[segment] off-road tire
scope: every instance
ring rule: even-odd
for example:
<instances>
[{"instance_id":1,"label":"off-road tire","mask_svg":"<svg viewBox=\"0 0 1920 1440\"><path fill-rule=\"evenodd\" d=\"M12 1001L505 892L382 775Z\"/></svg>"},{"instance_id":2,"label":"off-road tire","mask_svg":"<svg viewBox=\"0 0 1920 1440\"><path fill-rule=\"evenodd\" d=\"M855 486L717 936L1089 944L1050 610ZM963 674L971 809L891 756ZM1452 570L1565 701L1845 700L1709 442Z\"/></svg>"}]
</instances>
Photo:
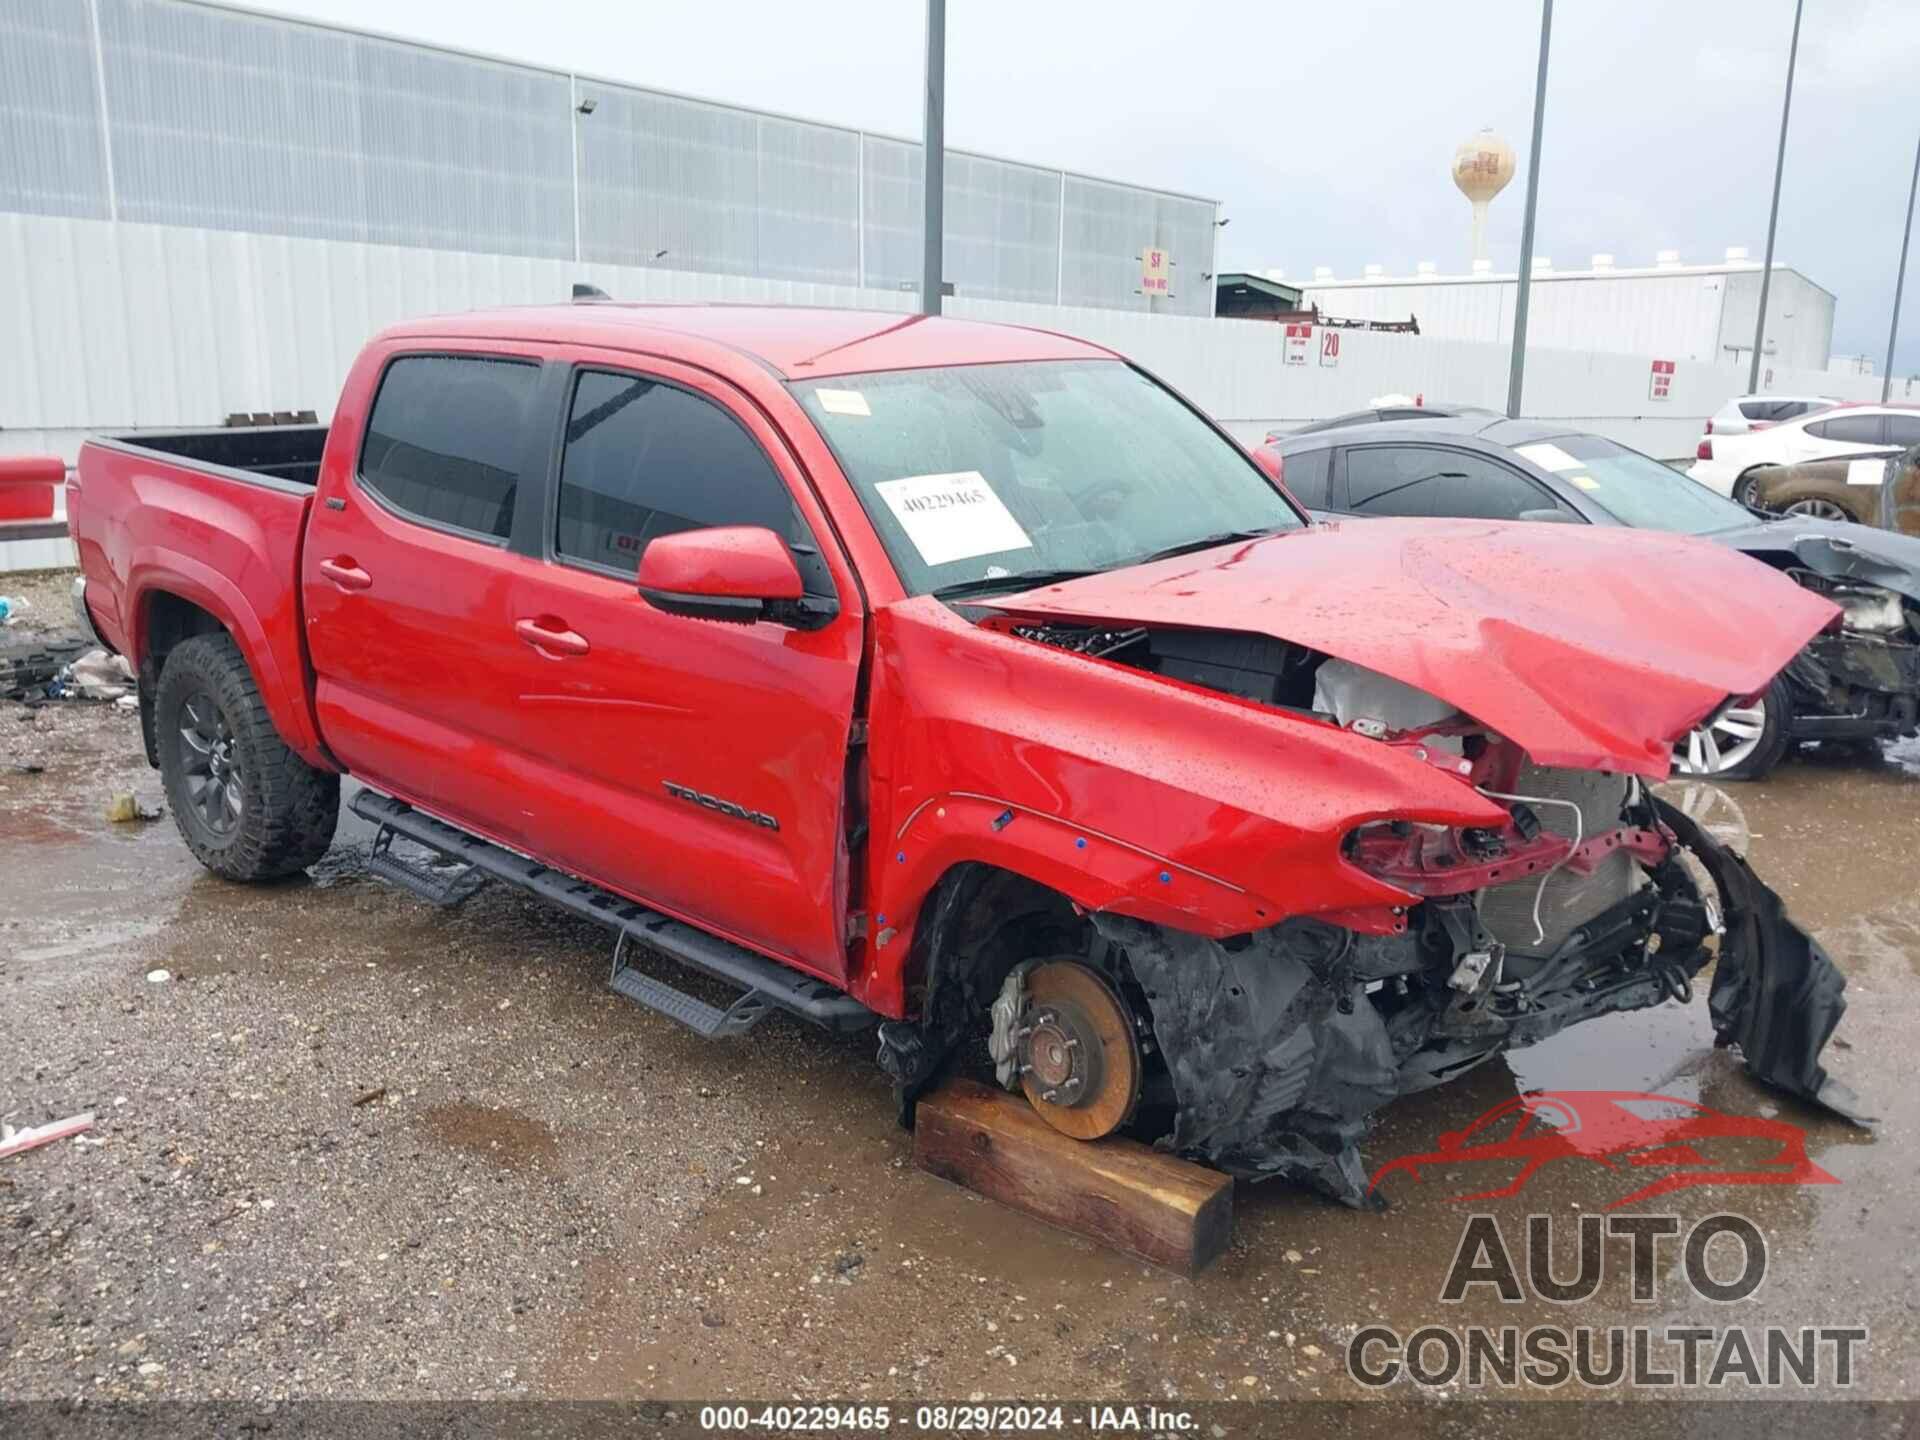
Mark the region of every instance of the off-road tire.
<instances>
[{"instance_id":1,"label":"off-road tire","mask_svg":"<svg viewBox=\"0 0 1920 1440\"><path fill-rule=\"evenodd\" d=\"M290 751L273 726L257 686L235 642L226 634L203 634L183 641L166 657L157 688L155 711L160 767L168 801L183 840L200 863L223 878L249 883L295 874L319 859L331 845L339 817L340 780L337 774L316 769ZM229 835L217 834L202 818L190 797L180 738L187 702L198 695L209 696L231 734L242 794L239 818Z\"/></svg>"}]
</instances>

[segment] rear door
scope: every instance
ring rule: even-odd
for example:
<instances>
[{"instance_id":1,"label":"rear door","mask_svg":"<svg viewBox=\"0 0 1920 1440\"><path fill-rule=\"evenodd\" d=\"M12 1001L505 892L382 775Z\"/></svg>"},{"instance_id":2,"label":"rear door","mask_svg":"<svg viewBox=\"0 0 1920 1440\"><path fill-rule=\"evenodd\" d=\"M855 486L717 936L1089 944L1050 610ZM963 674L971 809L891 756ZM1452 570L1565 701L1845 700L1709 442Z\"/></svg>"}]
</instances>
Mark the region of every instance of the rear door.
<instances>
[{"instance_id":1,"label":"rear door","mask_svg":"<svg viewBox=\"0 0 1920 1440\"><path fill-rule=\"evenodd\" d=\"M355 776L493 838L522 844L530 831L518 818L529 803L514 774L500 765L498 748L519 726L508 665L518 659L509 604L511 581L534 560L515 550L515 528L523 486L542 475L554 433L542 357L529 351L407 341L362 358L373 369L370 414L355 414L344 400L334 428L359 440L328 448L302 554L302 585L321 734L332 751ZM351 381L345 395L367 393Z\"/></svg>"},{"instance_id":2,"label":"rear door","mask_svg":"<svg viewBox=\"0 0 1920 1440\"><path fill-rule=\"evenodd\" d=\"M666 361L572 350L561 387L561 423L540 514L541 564L520 569L503 589L506 621L519 632L509 666L515 701L513 747L525 766L528 793L549 809L536 853L834 980L845 979L847 865L843 806L864 620L858 590L802 472L776 429L747 398L710 374ZM838 608L823 624L725 623L664 614L640 597L634 575L648 544L665 533L716 525L763 525L785 539L811 596Z\"/></svg>"}]
</instances>

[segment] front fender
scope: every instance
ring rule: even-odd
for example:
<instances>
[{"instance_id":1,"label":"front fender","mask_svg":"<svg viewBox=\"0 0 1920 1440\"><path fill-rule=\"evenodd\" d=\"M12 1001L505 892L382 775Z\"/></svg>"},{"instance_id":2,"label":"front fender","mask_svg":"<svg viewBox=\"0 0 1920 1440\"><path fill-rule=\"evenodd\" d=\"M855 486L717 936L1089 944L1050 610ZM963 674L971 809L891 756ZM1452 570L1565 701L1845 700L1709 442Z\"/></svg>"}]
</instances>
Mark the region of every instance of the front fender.
<instances>
[{"instance_id":1,"label":"front fender","mask_svg":"<svg viewBox=\"0 0 1920 1440\"><path fill-rule=\"evenodd\" d=\"M1500 824L1506 812L1454 776L1328 723L1215 694L968 623L936 601L921 599L877 610L870 715L872 808L866 905L872 915L861 997L882 1013L902 1014L905 956L922 902L952 867L975 861L1019 874L1061 893L1085 910L1124 916L1213 939L1248 933L1293 915L1321 914L1354 928L1388 932L1403 926L1408 894L1353 867L1340 852L1345 833L1370 819L1402 818L1457 825Z\"/></svg>"}]
</instances>

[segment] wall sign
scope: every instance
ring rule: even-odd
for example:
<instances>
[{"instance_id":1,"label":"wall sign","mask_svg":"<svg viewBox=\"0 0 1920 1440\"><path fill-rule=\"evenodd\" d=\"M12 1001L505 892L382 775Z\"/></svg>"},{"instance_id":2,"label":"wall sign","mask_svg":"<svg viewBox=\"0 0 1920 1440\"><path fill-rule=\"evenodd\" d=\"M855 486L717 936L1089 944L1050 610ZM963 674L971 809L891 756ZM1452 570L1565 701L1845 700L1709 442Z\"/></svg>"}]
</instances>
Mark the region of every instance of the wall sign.
<instances>
[{"instance_id":1,"label":"wall sign","mask_svg":"<svg viewBox=\"0 0 1920 1440\"><path fill-rule=\"evenodd\" d=\"M1170 293L1170 257L1164 249L1149 245L1144 247L1141 253L1142 271L1141 291L1150 297L1154 296L1167 297Z\"/></svg>"}]
</instances>

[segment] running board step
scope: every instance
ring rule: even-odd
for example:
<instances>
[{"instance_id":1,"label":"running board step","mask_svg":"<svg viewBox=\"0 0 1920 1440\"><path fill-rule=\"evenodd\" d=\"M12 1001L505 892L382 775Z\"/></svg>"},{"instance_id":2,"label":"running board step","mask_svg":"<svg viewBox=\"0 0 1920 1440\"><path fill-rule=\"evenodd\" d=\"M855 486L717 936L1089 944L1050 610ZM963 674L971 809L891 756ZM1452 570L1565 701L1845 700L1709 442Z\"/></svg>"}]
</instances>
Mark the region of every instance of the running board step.
<instances>
[{"instance_id":1,"label":"running board step","mask_svg":"<svg viewBox=\"0 0 1920 1440\"><path fill-rule=\"evenodd\" d=\"M369 872L441 908L449 908L460 903L481 887L489 877L475 866L430 845L429 849L447 860L458 860L457 868L444 868L409 860L393 852L390 846L398 833L390 826L383 825L376 835L367 866Z\"/></svg>"},{"instance_id":2,"label":"running board step","mask_svg":"<svg viewBox=\"0 0 1920 1440\"><path fill-rule=\"evenodd\" d=\"M744 1033L776 1007L830 1030L853 1033L875 1023L879 1017L849 994L760 955L430 817L391 797L363 789L352 801L353 811L381 828L467 865L469 874L506 881L617 933L611 984L618 993L670 1017L713 1039ZM629 943L652 948L746 992L723 1010L625 964ZM385 855L392 868L407 864L376 841L376 855Z\"/></svg>"}]
</instances>

